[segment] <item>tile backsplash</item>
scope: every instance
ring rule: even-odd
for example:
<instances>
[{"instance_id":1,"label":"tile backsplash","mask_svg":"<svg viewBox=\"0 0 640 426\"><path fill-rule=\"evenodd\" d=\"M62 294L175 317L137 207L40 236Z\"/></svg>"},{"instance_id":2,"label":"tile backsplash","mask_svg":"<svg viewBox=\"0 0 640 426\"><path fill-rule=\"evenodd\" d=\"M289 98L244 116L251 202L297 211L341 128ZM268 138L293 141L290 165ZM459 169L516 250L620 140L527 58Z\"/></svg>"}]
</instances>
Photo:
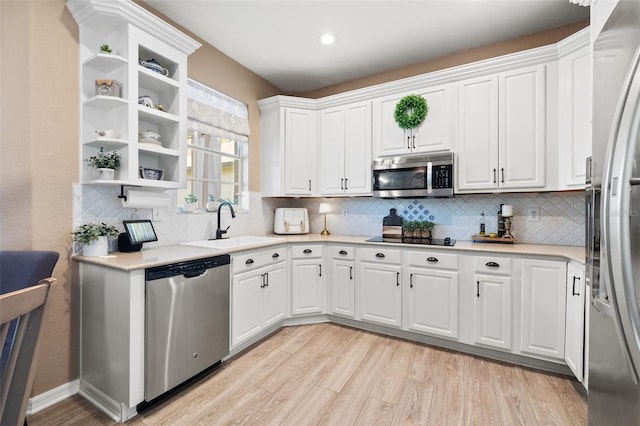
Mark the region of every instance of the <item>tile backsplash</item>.
<instances>
[{"instance_id":1,"label":"tile backsplash","mask_svg":"<svg viewBox=\"0 0 640 426\"><path fill-rule=\"evenodd\" d=\"M580 191L573 192L459 195L446 199L381 199L365 197L351 198L262 198L260 193L249 193L249 211L238 213L233 220L226 208L222 213L223 228L230 225L229 236L272 234L273 228L274 209L278 207L304 207L309 209L310 227L312 233L318 233L323 229L324 217L318 213L319 203L326 202L332 206L332 212L327 215L327 227L332 234L375 236L381 234L383 217L389 214L389 209L396 208L399 215L408 220L429 220L436 223L433 233L436 238L449 237L459 240L470 240L471 235L478 232L478 221L481 211L485 212L487 233L497 230L497 214L500 204L513 204L512 232L520 243L584 246L584 193ZM214 237L217 225L217 213L178 213L176 208L159 209L154 216L152 209L136 209L124 208L118 198L120 188L116 186L84 185L76 184L74 188L74 228L82 223L102 222L122 228L122 219L153 219L159 241L155 243L147 243L146 247L172 244ZM539 209L539 221L528 221L527 214L529 208ZM167 191L172 197L171 205L176 205L176 191Z\"/></svg>"}]
</instances>

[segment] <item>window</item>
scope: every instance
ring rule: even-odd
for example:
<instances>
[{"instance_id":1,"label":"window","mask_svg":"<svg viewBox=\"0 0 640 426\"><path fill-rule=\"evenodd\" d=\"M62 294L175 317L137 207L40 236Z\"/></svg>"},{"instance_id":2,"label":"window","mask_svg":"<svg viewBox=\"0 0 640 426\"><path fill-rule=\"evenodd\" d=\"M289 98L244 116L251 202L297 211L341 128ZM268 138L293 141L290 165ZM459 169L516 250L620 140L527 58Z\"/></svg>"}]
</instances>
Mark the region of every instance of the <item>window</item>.
<instances>
[{"instance_id":1,"label":"window","mask_svg":"<svg viewBox=\"0 0 640 426\"><path fill-rule=\"evenodd\" d=\"M248 111L246 105L213 89L193 80L188 80L188 121L187 156L187 188L178 193L178 207L182 206L185 197L189 194L196 195L200 209L212 198L216 200L224 199L232 202L241 210L248 210Z\"/></svg>"}]
</instances>

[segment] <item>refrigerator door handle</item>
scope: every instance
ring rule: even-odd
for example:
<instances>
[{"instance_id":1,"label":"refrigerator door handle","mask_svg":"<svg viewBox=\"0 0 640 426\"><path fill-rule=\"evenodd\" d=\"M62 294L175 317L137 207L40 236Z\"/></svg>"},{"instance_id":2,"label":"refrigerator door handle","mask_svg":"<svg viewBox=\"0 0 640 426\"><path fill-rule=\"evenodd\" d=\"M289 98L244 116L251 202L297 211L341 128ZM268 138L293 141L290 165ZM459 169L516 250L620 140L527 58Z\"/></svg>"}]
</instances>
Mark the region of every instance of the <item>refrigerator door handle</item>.
<instances>
[{"instance_id":1,"label":"refrigerator door handle","mask_svg":"<svg viewBox=\"0 0 640 426\"><path fill-rule=\"evenodd\" d=\"M636 151L640 135L640 51L636 51L616 112L608 143L606 164L602 189L603 217L602 238L605 244L602 248L603 276L613 312L613 322L620 338L623 352L630 365L633 380L637 385L640 366L640 310L635 283L640 277L634 277L633 263L640 254L637 247L640 236L632 235L631 223L633 219L632 194L631 186L638 180L632 176Z\"/></svg>"}]
</instances>

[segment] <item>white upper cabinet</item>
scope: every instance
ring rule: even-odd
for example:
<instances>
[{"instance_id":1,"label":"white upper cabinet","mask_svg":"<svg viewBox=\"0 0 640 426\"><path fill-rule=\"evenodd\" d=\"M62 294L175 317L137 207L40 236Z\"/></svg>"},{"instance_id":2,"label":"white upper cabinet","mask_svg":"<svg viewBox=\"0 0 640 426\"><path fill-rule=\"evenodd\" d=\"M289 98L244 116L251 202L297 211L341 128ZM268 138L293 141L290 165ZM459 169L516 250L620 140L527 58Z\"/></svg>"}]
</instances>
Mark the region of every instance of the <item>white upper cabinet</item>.
<instances>
[{"instance_id":1,"label":"white upper cabinet","mask_svg":"<svg viewBox=\"0 0 640 426\"><path fill-rule=\"evenodd\" d=\"M438 86L413 92L424 97L428 107L428 113L423 123L415 129L403 129L398 126L395 120L394 115L397 103L409 93L388 96L374 100L374 152L376 157L426 152L450 150L454 149L456 140L456 83L451 83L444 85Z\"/></svg>"},{"instance_id":2,"label":"white upper cabinet","mask_svg":"<svg viewBox=\"0 0 640 426\"><path fill-rule=\"evenodd\" d=\"M371 105L369 101L319 111L320 133L318 147L320 156L319 167L320 195L371 195L371 152L372 148L371 137Z\"/></svg>"},{"instance_id":3,"label":"white upper cabinet","mask_svg":"<svg viewBox=\"0 0 640 426\"><path fill-rule=\"evenodd\" d=\"M81 182L143 186L164 189L184 188L186 184L187 87L187 56L201 45L132 2L113 3L95 0L85 1L72 0L66 3L79 25L80 43L80 139ZM115 173L115 180L101 179L93 168L88 167L86 160L102 150L106 152L116 151L121 157L121 166ZM142 168L161 170L161 178L151 178L141 172ZM145 140L138 135L145 131L151 131L159 135L159 140ZM106 44L112 49L111 53L99 52L101 46ZM138 104L141 97L151 100L145 105Z\"/></svg>"},{"instance_id":4,"label":"white upper cabinet","mask_svg":"<svg viewBox=\"0 0 640 426\"><path fill-rule=\"evenodd\" d=\"M592 103L591 52L589 45L584 45L578 49L566 55L560 57L558 64L559 81L558 116L559 160L560 158L559 171L560 189L577 189L584 188L586 176L586 158L591 155ZM585 42L589 39L585 35L581 37Z\"/></svg>"},{"instance_id":5,"label":"white upper cabinet","mask_svg":"<svg viewBox=\"0 0 640 426\"><path fill-rule=\"evenodd\" d=\"M316 152L316 112L314 108L314 101L298 98L282 96L275 96L258 102L261 113L261 147L262 161L261 174L262 196L309 196L318 194L316 174L317 157Z\"/></svg>"},{"instance_id":6,"label":"white upper cabinet","mask_svg":"<svg viewBox=\"0 0 640 426\"><path fill-rule=\"evenodd\" d=\"M537 65L464 81L458 85L458 134L457 165L458 175L456 188L458 192L535 189L544 188L545 184L546 126L546 98L545 65Z\"/></svg>"}]
</instances>

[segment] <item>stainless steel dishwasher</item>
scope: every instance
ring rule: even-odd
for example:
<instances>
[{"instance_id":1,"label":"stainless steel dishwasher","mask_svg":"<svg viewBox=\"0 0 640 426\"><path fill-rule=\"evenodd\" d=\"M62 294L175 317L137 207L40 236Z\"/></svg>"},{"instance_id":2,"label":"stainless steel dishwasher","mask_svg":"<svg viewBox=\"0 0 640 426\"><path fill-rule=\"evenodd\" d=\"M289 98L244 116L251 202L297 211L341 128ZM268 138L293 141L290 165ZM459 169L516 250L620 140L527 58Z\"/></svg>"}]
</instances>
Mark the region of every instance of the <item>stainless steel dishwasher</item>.
<instances>
[{"instance_id":1,"label":"stainless steel dishwasher","mask_svg":"<svg viewBox=\"0 0 640 426\"><path fill-rule=\"evenodd\" d=\"M197 374L216 363L229 353L230 255L219 256L146 269L145 379L145 400L149 401Z\"/></svg>"}]
</instances>

